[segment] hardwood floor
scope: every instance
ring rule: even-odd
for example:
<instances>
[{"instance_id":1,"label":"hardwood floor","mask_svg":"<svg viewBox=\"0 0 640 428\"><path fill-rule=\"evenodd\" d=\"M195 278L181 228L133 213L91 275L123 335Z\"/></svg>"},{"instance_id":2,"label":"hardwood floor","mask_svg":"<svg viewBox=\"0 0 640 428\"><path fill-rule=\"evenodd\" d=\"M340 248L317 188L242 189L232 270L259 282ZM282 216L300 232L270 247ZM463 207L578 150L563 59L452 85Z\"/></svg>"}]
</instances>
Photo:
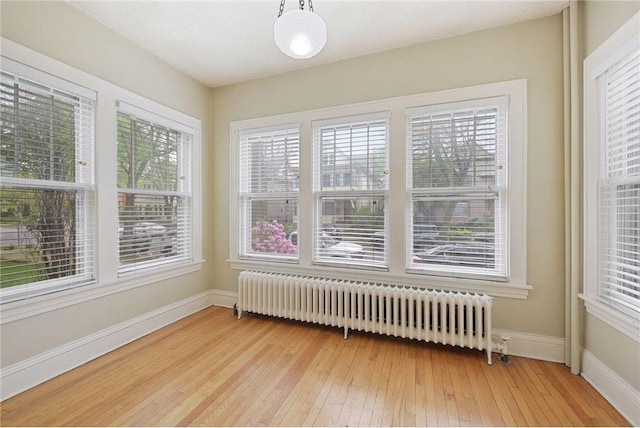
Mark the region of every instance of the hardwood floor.
<instances>
[{"instance_id":1,"label":"hardwood floor","mask_svg":"<svg viewBox=\"0 0 640 428\"><path fill-rule=\"evenodd\" d=\"M513 357L511 366L496 362L489 367L482 352L351 331L348 341L342 339L342 330L254 315L237 320L231 310L213 306L1 403L1 426L173 426L177 425L238 426L505 426L619 426L628 424L583 378L572 375L564 365Z\"/></svg>"}]
</instances>

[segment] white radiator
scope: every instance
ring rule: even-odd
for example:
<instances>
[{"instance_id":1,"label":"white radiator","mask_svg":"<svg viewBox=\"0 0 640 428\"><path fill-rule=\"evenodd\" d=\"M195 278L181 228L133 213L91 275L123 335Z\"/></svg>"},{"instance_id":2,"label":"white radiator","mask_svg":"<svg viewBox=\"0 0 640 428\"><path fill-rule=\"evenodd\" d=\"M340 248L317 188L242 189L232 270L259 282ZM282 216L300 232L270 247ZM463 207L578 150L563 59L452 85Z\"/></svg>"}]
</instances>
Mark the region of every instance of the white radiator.
<instances>
[{"instance_id":1,"label":"white radiator","mask_svg":"<svg viewBox=\"0 0 640 428\"><path fill-rule=\"evenodd\" d=\"M471 293L438 291L401 286L284 274L244 271L239 276L238 319L243 311L304 321L331 326L343 327L346 340L349 329L451 345L486 350L489 365L491 362L491 314L492 300L490 296Z\"/></svg>"}]
</instances>

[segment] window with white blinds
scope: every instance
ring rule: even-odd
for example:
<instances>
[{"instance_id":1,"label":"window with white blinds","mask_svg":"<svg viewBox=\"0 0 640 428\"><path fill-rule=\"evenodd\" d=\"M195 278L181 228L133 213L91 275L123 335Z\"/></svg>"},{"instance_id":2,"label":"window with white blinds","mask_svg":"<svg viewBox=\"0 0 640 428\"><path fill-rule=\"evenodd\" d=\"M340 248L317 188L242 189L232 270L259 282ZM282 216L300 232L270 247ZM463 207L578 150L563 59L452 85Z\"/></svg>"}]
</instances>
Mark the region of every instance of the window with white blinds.
<instances>
[{"instance_id":1,"label":"window with white blinds","mask_svg":"<svg viewBox=\"0 0 640 428\"><path fill-rule=\"evenodd\" d=\"M601 298L624 311L636 314L640 313L640 50L635 49L628 53L607 68L597 79L600 140L599 205L599 231L598 235L599 279L599 294Z\"/></svg>"},{"instance_id":2,"label":"window with white blinds","mask_svg":"<svg viewBox=\"0 0 640 428\"><path fill-rule=\"evenodd\" d=\"M86 89L4 58L2 63L0 100L1 112L0 168L1 176L0 199L0 283L2 303L19 300L94 282L94 237L95 223L94 200L94 115L95 93Z\"/></svg>"},{"instance_id":3,"label":"window with white blinds","mask_svg":"<svg viewBox=\"0 0 640 428\"><path fill-rule=\"evenodd\" d=\"M388 186L388 144L389 122L388 115L382 115L313 122L314 142L314 191L315 211L313 257L313 262L354 266L387 267L387 223L386 206Z\"/></svg>"},{"instance_id":4,"label":"window with white blinds","mask_svg":"<svg viewBox=\"0 0 640 428\"><path fill-rule=\"evenodd\" d=\"M191 157L193 130L179 123L147 113L120 101L117 116L117 153L119 269L120 273L134 272L159 266L190 261L192 257L192 174Z\"/></svg>"},{"instance_id":5,"label":"window with white blinds","mask_svg":"<svg viewBox=\"0 0 640 428\"><path fill-rule=\"evenodd\" d=\"M509 166L507 162L507 97L498 97L407 110L407 174L406 247L407 267L412 270L441 276L479 278L506 280L508 273L508 210L506 198Z\"/></svg>"},{"instance_id":6,"label":"window with white blinds","mask_svg":"<svg viewBox=\"0 0 640 428\"><path fill-rule=\"evenodd\" d=\"M239 138L239 256L247 258L270 259L276 261L295 261L298 257L298 231L299 155L300 136L298 127L278 127L266 129L241 131Z\"/></svg>"},{"instance_id":7,"label":"window with white blinds","mask_svg":"<svg viewBox=\"0 0 640 428\"><path fill-rule=\"evenodd\" d=\"M484 85L245 120L230 123L230 157L232 176L229 204L229 264L235 269L271 269L277 272L347 278L360 281L385 281L431 288L488 292L507 297L526 297L529 287L526 283L526 121L527 91L525 79Z\"/></svg>"}]
</instances>

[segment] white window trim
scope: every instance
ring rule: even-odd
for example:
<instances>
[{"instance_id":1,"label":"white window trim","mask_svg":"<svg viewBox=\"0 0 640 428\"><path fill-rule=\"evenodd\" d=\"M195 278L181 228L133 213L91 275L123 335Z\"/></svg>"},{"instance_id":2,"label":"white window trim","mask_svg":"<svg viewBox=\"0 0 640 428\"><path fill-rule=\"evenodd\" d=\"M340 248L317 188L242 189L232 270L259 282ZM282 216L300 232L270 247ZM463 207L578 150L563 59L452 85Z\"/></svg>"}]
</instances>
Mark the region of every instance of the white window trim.
<instances>
[{"instance_id":1,"label":"white window trim","mask_svg":"<svg viewBox=\"0 0 640 428\"><path fill-rule=\"evenodd\" d=\"M239 121L230 122L230 160L229 235L228 262L233 270L264 269L274 272L310 275L411 285L426 288L482 292L498 297L526 299L531 286L526 283L526 202L527 83L525 79L516 80L386 99L348 105ZM239 148L238 135L243 130L298 124L300 128L300 153L299 242L311 242L314 217L312 123L327 120L339 120L344 117L373 114L374 113L390 114L389 147L390 162L389 207L389 221L391 230L389 234L389 270L343 268L334 266L312 265L312 245L299 246L299 263L290 264L258 262L238 259L238 185L237 181ZM407 109L481 98L489 98L497 96L509 96L509 161L512 165L511 170L520 172L509 177L509 202L512 210L508 230L510 241L510 276L507 282L502 283L473 279L455 279L413 274L406 270L403 240L405 228L404 212L406 205L405 176L405 113Z\"/></svg>"},{"instance_id":2,"label":"white window trim","mask_svg":"<svg viewBox=\"0 0 640 428\"><path fill-rule=\"evenodd\" d=\"M584 206L584 257L583 261L584 278L583 293L579 296L584 300L587 312L640 343L640 319L617 310L599 297L598 278L598 248L597 244L598 228L598 212L599 148L599 116L598 108L599 96L597 78L612 65L631 49L640 49L640 12L638 12L586 58L584 62L584 163L584 186L583 190Z\"/></svg>"},{"instance_id":3,"label":"white window trim","mask_svg":"<svg viewBox=\"0 0 640 428\"><path fill-rule=\"evenodd\" d=\"M204 261L202 257L201 146L201 121L188 115L160 104L2 37L2 57L51 74L52 78L66 80L97 94L95 130L96 134L95 157L101 161L96 163L96 241L101 243L96 249L96 283L38 297L2 304L1 324L44 313L105 296L200 270ZM116 104L118 100L180 123L193 129L194 139L192 156L193 190L193 200L192 261L156 269L134 277L118 278L118 234L115 142L116 138ZM112 140L113 144L98 143Z\"/></svg>"}]
</instances>

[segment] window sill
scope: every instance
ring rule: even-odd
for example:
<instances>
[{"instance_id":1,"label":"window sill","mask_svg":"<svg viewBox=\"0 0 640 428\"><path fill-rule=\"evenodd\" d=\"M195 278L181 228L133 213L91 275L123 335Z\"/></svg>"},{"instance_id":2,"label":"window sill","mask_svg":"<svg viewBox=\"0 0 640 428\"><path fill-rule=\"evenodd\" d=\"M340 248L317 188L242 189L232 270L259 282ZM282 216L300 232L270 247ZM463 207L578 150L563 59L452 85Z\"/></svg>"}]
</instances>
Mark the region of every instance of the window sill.
<instances>
[{"instance_id":1,"label":"window sill","mask_svg":"<svg viewBox=\"0 0 640 428\"><path fill-rule=\"evenodd\" d=\"M468 279L457 279L406 273L401 274L382 271L366 270L359 270L351 268L342 268L334 265L330 267L317 265L311 266L289 265L242 260L228 260L230 267L235 270L258 270L277 273L305 275L326 277L357 281L398 284L422 288L480 293L484 293L494 297L502 297L518 299L527 299L529 290L533 288L529 285Z\"/></svg>"},{"instance_id":2,"label":"window sill","mask_svg":"<svg viewBox=\"0 0 640 428\"><path fill-rule=\"evenodd\" d=\"M45 313L131 289L176 277L201 270L204 260L186 263L179 266L162 269L156 269L150 274L121 278L108 282L97 283L78 287L57 293L44 295L33 298L3 304L1 308L0 325Z\"/></svg>"},{"instance_id":3,"label":"window sill","mask_svg":"<svg viewBox=\"0 0 640 428\"><path fill-rule=\"evenodd\" d=\"M628 315L615 310L615 308L594 297L581 294L578 296L584 301L587 312L597 318L639 343L640 343L640 319Z\"/></svg>"}]
</instances>

